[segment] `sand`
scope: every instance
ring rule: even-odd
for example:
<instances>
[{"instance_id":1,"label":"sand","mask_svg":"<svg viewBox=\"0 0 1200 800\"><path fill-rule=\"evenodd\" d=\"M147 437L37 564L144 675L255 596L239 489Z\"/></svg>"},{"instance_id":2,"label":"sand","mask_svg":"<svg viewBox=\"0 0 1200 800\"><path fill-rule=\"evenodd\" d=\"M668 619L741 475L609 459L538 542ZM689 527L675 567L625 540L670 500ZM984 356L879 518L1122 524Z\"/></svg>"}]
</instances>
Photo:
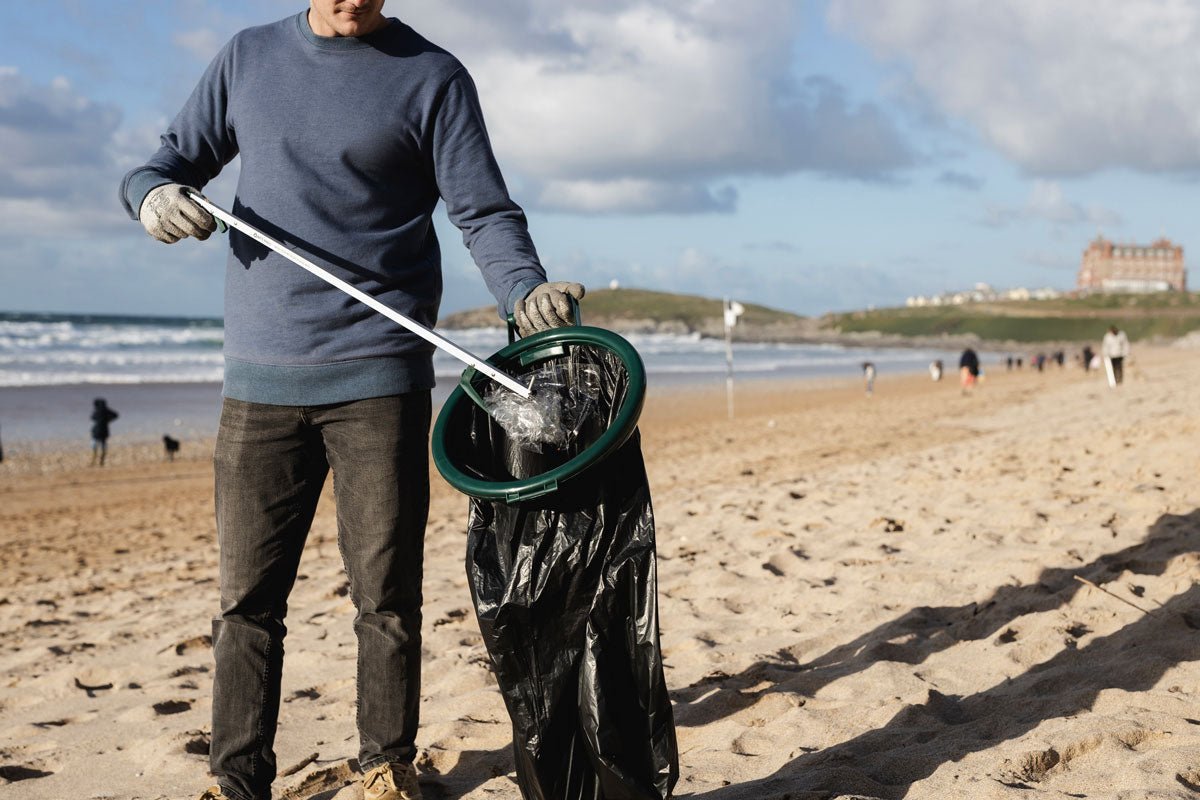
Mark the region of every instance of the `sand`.
<instances>
[{"instance_id":1,"label":"sand","mask_svg":"<svg viewBox=\"0 0 1200 800\"><path fill-rule=\"evenodd\" d=\"M858 381L739 385L736 422L727 423L722 393L652 393L641 423L657 521L663 642L682 752L678 796L720 800L831 798L1192 798L1200 793L1200 494L1197 486L1200 353L1142 352L1118 392L1076 369L991 374L973 397L962 397L955 383L881 374L869 399ZM169 465L148 451L90 470L78 454L47 456L34 468L5 461L0 471L0 798L190 798L206 786L212 663L208 636L217 593L210 465L197 446ZM507 719L473 618L463 568L466 499L435 478L427 549L424 677L419 766L427 798L514 798ZM281 768L304 765L275 784L277 798L354 798L354 642L330 495L318 513L291 605L278 752Z\"/></svg>"}]
</instances>

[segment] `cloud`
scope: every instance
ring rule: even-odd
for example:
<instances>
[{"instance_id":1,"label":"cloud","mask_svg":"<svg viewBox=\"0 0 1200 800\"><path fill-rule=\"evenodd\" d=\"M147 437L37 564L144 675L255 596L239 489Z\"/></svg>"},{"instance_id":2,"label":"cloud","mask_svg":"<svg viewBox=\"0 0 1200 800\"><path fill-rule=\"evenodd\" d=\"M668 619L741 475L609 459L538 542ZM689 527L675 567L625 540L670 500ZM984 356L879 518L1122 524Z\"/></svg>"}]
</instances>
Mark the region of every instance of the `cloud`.
<instances>
[{"instance_id":1,"label":"cloud","mask_svg":"<svg viewBox=\"0 0 1200 800\"><path fill-rule=\"evenodd\" d=\"M983 187L984 183L983 179L979 177L954 170L945 170L938 176L937 181L942 184L970 191L978 191Z\"/></svg>"},{"instance_id":2,"label":"cloud","mask_svg":"<svg viewBox=\"0 0 1200 800\"><path fill-rule=\"evenodd\" d=\"M1078 258L1071 258L1069 254L1059 251L1035 251L1026 252L1022 254L1023 260L1029 264L1049 270L1072 271L1079 269L1080 263Z\"/></svg>"},{"instance_id":3,"label":"cloud","mask_svg":"<svg viewBox=\"0 0 1200 800\"><path fill-rule=\"evenodd\" d=\"M987 208L984 224L994 227L1002 227L1014 222L1028 220L1043 220L1057 227L1085 224L1095 227L1102 226L1114 227L1123 224L1123 219L1117 212L1098 206L1084 206L1067 199L1060 185L1055 181L1035 180L1025 203L1021 206L992 205Z\"/></svg>"},{"instance_id":4,"label":"cloud","mask_svg":"<svg viewBox=\"0 0 1200 800\"><path fill-rule=\"evenodd\" d=\"M800 247L795 243L782 240L770 240L772 241L750 242L743 245L746 250L753 251L783 253L786 254L792 254L800 252Z\"/></svg>"},{"instance_id":5,"label":"cloud","mask_svg":"<svg viewBox=\"0 0 1200 800\"><path fill-rule=\"evenodd\" d=\"M178 33L172 37L174 42L195 58L203 62L208 62L214 57L229 37L219 33L209 28L202 28Z\"/></svg>"},{"instance_id":6,"label":"cloud","mask_svg":"<svg viewBox=\"0 0 1200 800\"><path fill-rule=\"evenodd\" d=\"M125 220L131 236L88 236L86 247L62 245L62 241L48 237L0 237L0 284L3 288L3 308L10 310L116 313L149 313L163 315L219 314L221 309L224 249L210 242L189 240L169 246L150 240L135 223Z\"/></svg>"},{"instance_id":7,"label":"cloud","mask_svg":"<svg viewBox=\"0 0 1200 800\"><path fill-rule=\"evenodd\" d=\"M930 277L904 268L902 279L886 269L863 263L844 263L812 260L798 261L793 254L778 252L732 257L715 253L699 247L688 246L679 249L673 257L654 263L595 257L583 252L570 253L549 261L546 266L552 275L568 276L590 287L606 286L615 278L623 287L687 293L712 298L728 297L798 313L814 315L837 309L858 308L870 303L884 305L899 302L916 287L925 291Z\"/></svg>"},{"instance_id":8,"label":"cloud","mask_svg":"<svg viewBox=\"0 0 1200 800\"><path fill-rule=\"evenodd\" d=\"M0 234L55 237L111 228L122 218L115 197L122 159L119 110L110 105L94 102L74 90L68 81L60 77L41 84L30 80L13 68L0 69Z\"/></svg>"},{"instance_id":9,"label":"cloud","mask_svg":"<svg viewBox=\"0 0 1200 800\"><path fill-rule=\"evenodd\" d=\"M1189 78L1200 70L1200 4L1178 0L1009 0L1001 3L979 0L948 3L937 0L908 0L902 3L880 3L873 0L832 0L828 10L831 27L861 39L882 59L892 61L948 116L965 119L995 148L1034 175L1057 176L1089 173L1107 168L1127 167L1151 172L1200 169L1200 83Z\"/></svg>"},{"instance_id":10,"label":"cloud","mask_svg":"<svg viewBox=\"0 0 1200 800\"><path fill-rule=\"evenodd\" d=\"M534 204L569 211L721 211L731 209L735 196L711 186L739 176L788 174L800 171L865 180L885 179L916 161L914 154L893 122L878 106L856 102L837 81L825 76L796 77L794 44L800 23L797 3L779 0L734 5L691 0L650 3L631 0L555 2L551 0L509 0L484 4L455 0L424 0L405 7L405 20L464 60L478 83L493 141L502 161L530 183L543 187Z\"/></svg>"},{"instance_id":11,"label":"cloud","mask_svg":"<svg viewBox=\"0 0 1200 800\"><path fill-rule=\"evenodd\" d=\"M675 213L732 212L736 207L737 191L731 187L711 189L701 184L646 180L635 178L622 178L614 180L580 180L550 181L537 189L533 205L562 211L588 213L643 213L666 212Z\"/></svg>"}]
</instances>

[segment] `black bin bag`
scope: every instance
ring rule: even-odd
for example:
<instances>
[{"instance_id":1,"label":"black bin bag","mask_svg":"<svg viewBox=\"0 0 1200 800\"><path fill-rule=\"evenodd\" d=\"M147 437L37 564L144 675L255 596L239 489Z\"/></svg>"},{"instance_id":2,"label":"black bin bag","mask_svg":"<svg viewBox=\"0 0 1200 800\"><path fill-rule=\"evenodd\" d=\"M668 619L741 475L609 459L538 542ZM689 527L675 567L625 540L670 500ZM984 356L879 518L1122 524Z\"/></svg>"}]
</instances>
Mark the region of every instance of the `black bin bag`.
<instances>
[{"instance_id":1,"label":"black bin bag","mask_svg":"<svg viewBox=\"0 0 1200 800\"><path fill-rule=\"evenodd\" d=\"M512 722L517 779L525 800L666 800L678 778L678 754L671 706L664 677L659 640L654 520L637 430L622 445L550 493L519 502L471 497L468 529L467 572L479 626ZM493 418L472 402L458 405L456 461L474 464L479 475L525 478L577 453L605 429L628 388L620 361L601 348L573 347L555 364L538 364L543 385L547 369L560 369L565 387L577 384L581 365L599 391L586 400L583 418L566 421L577 434L569 445L532 453L513 444Z\"/></svg>"}]
</instances>

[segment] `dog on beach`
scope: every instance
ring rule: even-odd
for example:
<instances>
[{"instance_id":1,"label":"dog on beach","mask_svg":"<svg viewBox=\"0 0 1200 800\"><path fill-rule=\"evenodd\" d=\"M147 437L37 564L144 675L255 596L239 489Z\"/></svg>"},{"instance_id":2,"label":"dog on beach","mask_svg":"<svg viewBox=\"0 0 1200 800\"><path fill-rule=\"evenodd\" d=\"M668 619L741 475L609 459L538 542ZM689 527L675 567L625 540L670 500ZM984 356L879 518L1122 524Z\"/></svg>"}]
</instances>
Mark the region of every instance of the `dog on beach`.
<instances>
[{"instance_id":1,"label":"dog on beach","mask_svg":"<svg viewBox=\"0 0 1200 800\"><path fill-rule=\"evenodd\" d=\"M163 435L163 440L165 455L167 461L173 461L175 454L180 450L180 442L168 435Z\"/></svg>"}]
</instances>

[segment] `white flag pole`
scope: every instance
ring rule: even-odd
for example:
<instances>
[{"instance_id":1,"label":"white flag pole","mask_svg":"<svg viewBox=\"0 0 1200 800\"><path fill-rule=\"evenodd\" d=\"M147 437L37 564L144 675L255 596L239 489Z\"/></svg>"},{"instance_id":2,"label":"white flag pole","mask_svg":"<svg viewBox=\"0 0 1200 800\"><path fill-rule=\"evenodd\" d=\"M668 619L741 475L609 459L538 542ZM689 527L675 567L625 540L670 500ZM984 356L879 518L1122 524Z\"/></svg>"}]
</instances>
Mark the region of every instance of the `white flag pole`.
<instances>
[{"instance_id":1,"label":"white flag pole","mask_svg":"<svg viewBox=\"0 0 1200 800\"><path fill-rule=\"evenodd\" d=\"M743 306L726 298L723 301L723 316L725 336L727 372L726 377L727 403L727 413L730 420L734 419L734 371L733 362L732 331L738 316L744 311Z\"/></svg>"}]
</instances>

